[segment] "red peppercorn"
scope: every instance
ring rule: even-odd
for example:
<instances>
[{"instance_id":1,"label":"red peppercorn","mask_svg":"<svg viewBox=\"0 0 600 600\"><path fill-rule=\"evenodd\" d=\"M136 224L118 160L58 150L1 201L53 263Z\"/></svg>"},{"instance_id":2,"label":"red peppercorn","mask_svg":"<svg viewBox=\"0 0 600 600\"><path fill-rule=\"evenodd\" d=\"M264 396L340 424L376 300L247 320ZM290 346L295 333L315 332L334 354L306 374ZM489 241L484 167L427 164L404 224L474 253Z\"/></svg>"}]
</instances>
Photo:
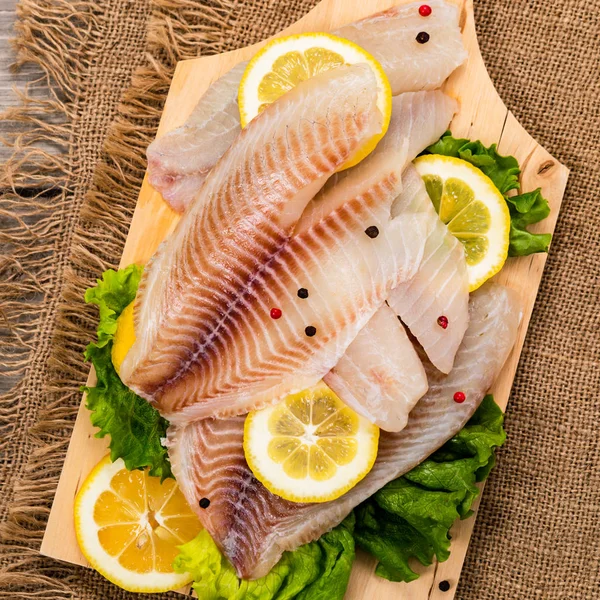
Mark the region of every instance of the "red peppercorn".
<instances>
[{"instance_id":1,"label":"red peppercorn","mask_svg":"<svg viewBox=\"0 0 600 600\"><path fill-rule=\"evenodd\" d=\"M419 14L424 17L431 15L432 11L431 7L428 5L424 4L419 7Z\"/></svg>"},{"instance_id":2,"label":"red peppercorn","mask_svg":"<svg viewBox=\"0 0 600 600\"><path fill-rule=\"evenodd\" d=\"M441 328L446 329L448 326L449 322L447 317L443 315L442 315L437 319L437 323Z\"/></svg>"},{"instance_id":3,"label":"red peppercorn","mask_svg":"<svg viewBox=\"0 0 600 600\"><path fill-rule=\"evenodd\" d=\"M453 398L456 403L462 403L466 400L466 396L463 392L459 391L458 391L454 394Z\"/></svg>"},{"instance_id":4,"label":"red peppercorn","mask_svg":"<svg viewBox=\"0 0 600 600\"><path fill-rule=\"evenodd\" d=\"M277 308L272 308L270 312L270 315L272 319L278 319L282 316L282 312L281 309Z\"/></svg>"}]
</instances>

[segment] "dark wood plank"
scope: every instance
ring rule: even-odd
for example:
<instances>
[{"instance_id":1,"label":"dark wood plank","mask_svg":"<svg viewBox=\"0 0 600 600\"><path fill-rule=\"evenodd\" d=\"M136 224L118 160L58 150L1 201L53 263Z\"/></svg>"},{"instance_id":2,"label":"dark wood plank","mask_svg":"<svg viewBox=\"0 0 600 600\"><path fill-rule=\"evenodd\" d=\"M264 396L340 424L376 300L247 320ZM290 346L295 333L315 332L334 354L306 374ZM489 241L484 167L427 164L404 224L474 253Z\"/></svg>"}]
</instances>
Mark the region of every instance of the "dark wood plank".
<instances>
[{"instance_id":1,"label":"dark wood plank","mask_svg":"<svg viewBox=\"0 0 600 600\"><path fill-rule=\"evenodd\" d=\"M16 10L17 0L0 0L0 113L7 108L18 105L20 100L13 90L14 86L22 89L27 83L37 79L41 73L33 64L26 65L20 69L18 73L13 73L10 68L15 61L15 53L9 42L14 36L13 26L16 18ZM15 130L16 124L2 120L0 124L0 137ZM13 151L0 143L0 165L4 162ZM40 89L36 91L41 97L45 96L44 86L40 85Z\"/></svg>"}]
</instances>

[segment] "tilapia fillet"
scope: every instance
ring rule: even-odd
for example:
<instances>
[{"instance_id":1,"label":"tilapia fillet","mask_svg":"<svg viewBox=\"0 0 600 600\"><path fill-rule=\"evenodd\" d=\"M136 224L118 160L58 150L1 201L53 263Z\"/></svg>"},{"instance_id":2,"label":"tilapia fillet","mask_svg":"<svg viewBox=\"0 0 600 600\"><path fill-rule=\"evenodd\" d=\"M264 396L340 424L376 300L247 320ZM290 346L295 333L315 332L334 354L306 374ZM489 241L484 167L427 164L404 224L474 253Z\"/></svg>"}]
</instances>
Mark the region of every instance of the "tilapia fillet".
<instances>
[{"instance_id":1,"label":"tilapia fillet","mask_svg":"<svg viewBox=\"0 0 600 600\"><path fill-rule=\"evenodd\" d=\"M429 364L425 364L430 388L411 412L407 426L399 433L381 433L377 460L371 472L354 488L335 501L319 504L299 504L286 501L272 494L254 478L245 461L242 449L244 417L222 420L209 419L169 430L169 456L180 488L217 544L234 566L240 577L255 578L263 576L276 564L282 553L318 538L341 521L356 506L389 482L417 465L459 431L472 415L497 376L513 346L521 316L521 308L516 293L509 289L495 284L487 284L472 295L470 303L470 323L456 357L454 369L446 376ZM453 401L453 395L458 389L465 393L466 401L459 405ZM198 503L203 497L211 501L208 509L201 509Z\"/></svg>"},{"instance_id":2,"label":"tilapia fillet","mask_svg":"<svg viewBox=\"0 0 600 600\"><path fill-rule=\"evenodd\" d=\"M197 194L208 173L237 137L241 130L237 96L240 80L247 65L247 61L237 65L210 86L183 125L152 142L147 149L149 180L152 186L159 191L175 211L182 212Z\"/></svg>"},{"instance_id":3,"label":"tilapia fillet","mask_svg":"<svg viewBox=\"0 0 600 600\"><path fill-rule=\"evenodd\" d=\"M446 229L437 216L418 174L416 183L405 168L419 152L438 139L447 128L456 108L456 102L439 90L401 94L393 99L392 119L387 134L370 157L352 169L333 176L322 191L308 205L296 229L297 234L318 222L368 182L377 180L387 170L408 173L407 181L402 181L403 190L392 205L392 215L403 224L403 251L405 280L423 279L431 271L418 275L431 261L432 246L437 247L440 227ZM423 368L403 328L389 307L384 304L359 334L331 371L324 377L325 381L345 403L386 431L400 431L406 424L409 412L428 388ZM448 337L457 343L452 350L452 359L464 332L455 323ZM463 262L463 270L466 278L466 267L463 255L451 251L450 259ZM464 296L464 310L466 318L468 298L468 288ZM449 275L460 270L460 266L449 266ZM392 289L388 297L397 298L403 296ZM424 194L417 194L417 184L422 185ZM432 294L437 291L432 281ZM432 302L430 298L424 297L423 301ZM395 289L407 284L401 282ZM437 302L443 304L441 297ZM446 282L447 275L441 281Z\"/></svg>"},{"instance_id":4,"label":"tilapia fillet","mask_svg":"<svg viewBox=\"0 0 600 600\"><path fill-rule=\"evenodd\" d=\"M405 92L439 88L443 82L467 57L459 27L457 7L440 0L429 2L433 13L425 19L418 14L419 2L395 7L334 31L335 35L349 39L373 54L381 63L390 81L394 96ZM212 84L200 100L185 124L151 143L147 151L150 183L176 211L182 212L197 194L208 172L238 135L240 130L237 96L240 80L248 62L236 66ZM418 33L425 30L431 37L426 44L420 44L415 40Z\"/></svg>"},{"instance_id":5,"label":"tilapia fillet","mask_svg":"<svg viewBox=\"0 0 600 600\"><path fill-rule=\"evenodd\" d=\"M394 95L404 92L438 88L449 75L467 59L467 53L463 44L459 23L459 11L456 5L440 0L427 1L432 10L431 15L425 18L420 15L418 10L423 2L415 2L396 6L341 28L334 32L338 36L351 40L365 49L379 61L388 77ZM421 31L427 33L429 37L427 43L419 43L416 38Z\"/></svg>"},{"instance_id":6,"label":"tilapia fillet","mask_svg":"<svg viewBox=\"0 0 600 600\"><path fill-rule=\"evenodd\" d=\"M412 344L394 311L385 303L375 314L352 342L338 363L322 380L351 408L386 431L400 431L406 426L410 412L418 400L424 395L428 388L427 379L424 368Z\"/></svg>"},{"instance_id":7,"label":"tilapia fillet","mask_svg":"<svg viewBox=\"0 0 600 600\"><path fill-rule=\"evenodd\" d=\"M425 220L418 218L391 219L391 205L399 193L403 166L418 150L439 137L447 127L455 108L455 102L440 92L420 92L398 100L397 122L390 129L394 134L366 162L321 199L320 206L328 206L328 215L312 219L305 211L293 237L247 275L248 283L240 286L223 303L227 309L212 300L231 271L216 272L209 284L197 284L203 273L199 269L184 287L175 290L164 305L183 306L193 314L203 302L203 321L191 328L178 312L162 318L161 335L169 327L173 340L152 342L143 363L144 387L134 382L170 421L181 424L194 419L241 414L316 384L337 363L355 337L384 302L390 290L413 275L422 257L427 232ZM176 258L169 264L169 276L178 284L182 271ZM158 271L152 263L149 275L158 273L158 282L164 281L165 267ZM145 318L150 319L163 309L150 305ZM274 321L270 316L272 306L282 310L282 317ZM374 239L364 232L371 226L379 233ZM161 369L167 358L175 375ZM299 298L298 289L308 289L309 298ZM193 251L201 255L205 246L197 246ZM142 295L142 311L149 295ZM177 294L186 294L185 302Z\"/></svg>"},{"instance_id":8,"label":"tilapia fillet","mask_svg":"<svg viewBox=\"0 0 600 600\"><path fill-rule=\"evenodd\" d=\"M426 239L423 258L414 277L393 289L388 297L389 305L407 326L420 343L433 365L446 374L452 369L456 352L468 325L469 284L466 261L462 244L449 232L447 227L438 217L421 178L415 168L411 164L402 175L403 190L392 207L392 214L396 217L426 214L432 225ZM441 327L437 319L442 316L446 318L447 328Z\"/></svg>"},{"instance_id":9,"label":"tilapia fillet","mask_svg":"<svg viewBox=\"0 0 600 600\"><path fill-rule=\"evenodd\" d=\"M136 341L121 365L121 377L128 386L166 412L184 397L188 401L238 390L265 374L257 361L247 359L263 349L270 349L277 336L277 329L257 340L265 325L255 328L268 314L263 305L266 299L255 293L272 271L269 262L287 243L306 205L330 176L367 140L381 128L381 115L376 106L376 79L366 64L338 68L310 79L270 106L245 129L211 172L204 185L201 194L183 217L173 233L159 248L146 267L136 301L135 316ZM224 355L235 361L233 366L220 360ZM216 373L215 366L220 363L226 368Z\"/></svg>"}]
</instances>

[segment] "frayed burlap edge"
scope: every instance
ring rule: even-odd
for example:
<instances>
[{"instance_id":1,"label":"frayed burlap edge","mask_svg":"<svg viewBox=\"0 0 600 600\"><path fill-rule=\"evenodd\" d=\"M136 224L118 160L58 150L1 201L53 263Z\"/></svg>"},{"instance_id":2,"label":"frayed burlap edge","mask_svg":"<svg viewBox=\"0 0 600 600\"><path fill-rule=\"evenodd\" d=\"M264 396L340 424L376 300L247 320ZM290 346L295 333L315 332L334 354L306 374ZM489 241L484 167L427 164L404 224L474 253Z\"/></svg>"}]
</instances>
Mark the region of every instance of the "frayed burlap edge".
<instances>
[{"instance_id":1,"label":"frayed burlap edge","mask_svg":"<svg viewBox=\"0 0 600 600\"><path fill-rule=\"evenodd\" d=\"M16 590L23 571L27 571L26 589L37 586L58 598L71 596L65 584L48 578L42 569L30 570L49 509L49 503L60 472L58 461L46 460L48 456L61 452L66 446L65 441L48 437L43 447L37 443L39 434L48 424L33 433L24 444L15 445L16 433L33 427L37 415L30 412L22 400L24 392L36 375L31 369L30 359L34 349L42 356L49 354L52 321L51 314L56 308L58 299L46 298L62 275L66 256L56 256L56 239L69 229L65 222L69 215L67 195L73 183L73 125L77 99L77 73L87 69L85 53L78 52L95 20L92 2L55 2L51 0L22 0L17 8L16 39L12 41L17 57L15 69L26 63L34 63L42 75L19 93L21 105L5 112L1 119L19 124L19 133L2 141L13 148L13 154L0 171L0 217L3 221L0 237L0 324L2 359L2 377L15 385L0 397L0 480L3 484L3 500L0 504L0 521L5 521L0 529L0 595L17 598ZM52 429L59 430L68 416L59 408L53 417ZM35 90L41 85L49 92L41 99ZM44 465L42 478L37 469Z\"/></svg>"},{"instance_id":2,"label":"frayed burlap edge","mask_svg":"<svg viewBox=\"0 0 600 600\"><path fill-rule=\"evenodd\" d=\"M80 400L80 387L90 369L82 360L84 341L91 339L98 315L83 303L83 293L104 270L118 264L145 169L145 149L155 135L162 108L177 60L223 51L223 32L234 5L226 0L215 2L200 11L196 2L155 0L148 30L146 66L138 70L118 110L118 117L109 133L89 191L81 207L79 224L75 227L64 269L57 268L52 229L63 230L66 191L72 183L74 103L77 97L75 74L85 68L76 48L85 46L85 37L94 21L94 4L56 0L20 0L14 45L18 56L17 68L26 62L38 65L51 96L43 99L34 98L27 89L20 94L21 105L2 116L21 125L19 134L5 141L15 149L0 177L0 189L9 190L0 200L0 217L11 223L0 232L3 253L0 264L0 325L3 375L15 379L16 385L0 398L0 453L27 452L29 456L20 472L11 471L11 463L0 463L0 479L6 489L15 489L4 513L0 516L0 597L21 598L71 598L79 595L74 586L77 569L45 560L38 552ZM21 419L23 389L28 385L31 347L43 339L49 342L47 379L43 386L49 400L36 418ZM42 312L39 303L58 276L64 279L63 293ZM11 431L23 426L29 429L26 448L11 448ZM58 148L56 154L38 148L40 143ZM55 311L56 320L49 319L49 311ZM198 21L199 30L189 24Z\"/></svg>"}]
</instances>

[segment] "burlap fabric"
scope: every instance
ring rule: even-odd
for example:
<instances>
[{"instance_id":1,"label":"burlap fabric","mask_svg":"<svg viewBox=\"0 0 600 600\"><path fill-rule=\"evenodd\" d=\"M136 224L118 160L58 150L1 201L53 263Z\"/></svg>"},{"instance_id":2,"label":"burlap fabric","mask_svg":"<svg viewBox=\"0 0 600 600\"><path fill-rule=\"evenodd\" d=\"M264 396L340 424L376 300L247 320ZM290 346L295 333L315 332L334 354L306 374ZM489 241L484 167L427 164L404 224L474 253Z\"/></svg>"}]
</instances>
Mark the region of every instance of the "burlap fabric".
<instances>
[{"instance_id":1,"label":"burlap fabric","mask_svg":"<svg viewBox=\"0 0 600 600\"><path fill-rule=\"evenodd\" d=\"M19 61L36 63L54 92L49 96L30 91L23 96L23 107L4 116L22 124L14 158L0 170L0 390L6 392L0 398L0 598L133 599L89 570L62 565L37 554L80 396L78 388L88 373L80 355L94 328L96 315L81 302L82 291L104 268L117 265L145 166L143 151L154 135L174 64L182 58L224 51L257 41L297 19L315 5L316 0L107 0L21 0L16 45ZM483 55L501 96L530 133L573 171L507 414L508 442L487 487L457 595L460 599L600 599L600 452L597 445L600 419L600 290L600 218L597 213L600 178L600 0L527 0L478 0L476 18Z\"/></svg>"}]
</instances>

